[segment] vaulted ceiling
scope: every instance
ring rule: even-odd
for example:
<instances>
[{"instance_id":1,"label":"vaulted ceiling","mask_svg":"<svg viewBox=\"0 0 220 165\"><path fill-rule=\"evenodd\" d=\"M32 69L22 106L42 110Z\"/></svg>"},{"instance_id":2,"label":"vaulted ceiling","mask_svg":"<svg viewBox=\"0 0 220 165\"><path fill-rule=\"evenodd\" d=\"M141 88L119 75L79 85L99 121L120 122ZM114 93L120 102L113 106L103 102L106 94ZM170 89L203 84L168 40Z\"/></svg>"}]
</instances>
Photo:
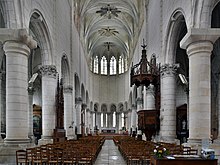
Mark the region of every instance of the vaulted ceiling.
<instances>
[{"instance_id":1,"label":"vaulted ceiling","mask_svg":"<svg viewBox=\"0 0 220 165\"><path fill-rule=\"evenodd\" d=\"M75 0L75 24L77 25L81 40L83 46L88 60L89 60L91 56L104 56L102 55L110 56L114 55L116 58L120 55L128 58L126 59L131 59L139 34L141 28L143 23L144 15L144 0Z\"/></svg>"}]
</instances>

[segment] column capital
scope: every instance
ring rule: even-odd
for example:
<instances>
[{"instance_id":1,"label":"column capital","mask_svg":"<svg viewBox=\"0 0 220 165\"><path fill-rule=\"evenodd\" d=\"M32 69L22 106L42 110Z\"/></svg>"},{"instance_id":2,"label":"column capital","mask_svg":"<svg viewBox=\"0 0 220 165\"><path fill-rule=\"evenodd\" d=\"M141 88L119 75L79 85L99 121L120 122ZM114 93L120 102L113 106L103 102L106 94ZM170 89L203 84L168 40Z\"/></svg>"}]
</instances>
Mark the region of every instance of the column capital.
<instances>
[{"instance_id":1,"label":"column capital","mask_svg":"<svg viewBox=\"0 0 220 165\"><path fill-rule=\"evenodd\" d=\"M54 65L44 65L40 67L39 70L41 76L51 77L52 78L56 79L57 75L57 73L56 66Z\"/></svg>"},{"instance_id":2,"label":"column capital","mask_svg":"<svg viewBox=\"0 0 220 165\"><path fill-rule=\"evenodd\" d=\"M123 112L117 112L116 110L116 115L119 115Z\"/></svg>"},{"instance_id":3,"label":"column capital","mask_svg":"<svg viewBox=\"0 0 220 165\"><path fill-rule=\"evenodd\" d=\"M10 54L8 53L18 53L27 57L28 57L28 56L30 53L30 49L25 43L14 41L6 41L3 46L3 50L5 51L6 56Z\"/></svg>"},{"instance_id":4,"label":"column capital","mask_svg":"<svg viewBox=\"0 0 220 165\"><path fill-rule=\"evenodd\" d=\"M82 104L82 109L86 110L85 109L87 108L87 104L83 103Z\"/></svg>"},{"instance_id":5,"label":"column capital","mask_svg":"<svg viewBox=\"0 0 220 165\"><path fill-rule=\"evenodd\" d=\"M80 97L76 97L75 100L76 105L77 104L81 104L82 102L82 98Z\"/></svg>"},{"instance_id":6,"label":"column capital","mask_svg":"<svg viewBox=\"0 0 220 165\"><path fill-rule=\"evenodd\" d=\"M69 86L64 86L63 91L63 93L72 93L73 89L72 85L67 85Z\"/></svg>"},{"instance_id":7,"label":"column capital","mask_svg":"<svg viewBox=\"0 0 220 165\"><path fill-rule=\"evenodd\" d=\"M12 29L0 28L0 41L3 43L7 41L11 41L24 43L25 44L31 49L33 49L37 47L37 42L32 38L33 37L29 35L27 29Z\"/></svg>"},{"instance_id":8,"label":"column capital","mask_svg":"<svg viewBox=\"0 0 220 165\"><path fill-rule=\"evenodd\" d=\"M137 107L134 103L133 105L132 103L131 110L133 109L137 109Z\"/></svg>"},{"instance_id":9,"label":"column capital","mask_svg":"<svg viewBox=\"0 0 220 165\"><path fill-rule=\"evenodd\" d=\"M197 55L195 54L199 55L201 53L206 53L209 57L211 54L212 49L213 51L213 44L209 41L197 41L199 42L195 42L188 45L187 50L188 57L192 56L193 55Z\"/></svg>"},{"instance_id":10,"label":"column capital","mask_svg":"<svg viewBox=\"0 0 220 165\"><path fill-rule=\"evenodd\" d=\"M101 112L95 112L96 114L101 115Z\"/></svg>"},{"instance_id":11,"label":"column capital","mask_svg":"<svg viewBox=\"0 0 220 165\"><path fill-rule=\"evenodd\" d=\"M218 28L202 28L204 29L198 28L190 28L188 32L180 42L180 47L184 49L186 49L188 48L190 44L198 42L207 41L208 41L213 44L220 36L220 29Z\"/></svg>"},{"instance_id":12,"label":"column capital","mask_svg":"<svg viewBox=\"0 0 220 165\"><path fill-rule=\"evenodd\" d=\"M165 64L161 66L161 71L160 69L161 76L170 75L175 75L178 68L179 68L179 64Z\"/></svg>"},{"instance_id":13,"label":"column capital","mask_svg":"<svg viewBox=\"0 0 220 165\"><path fill-rule=\"evenodd\" d=\"M138 97L136 100L137 101L137 105L141 105L143 102L143 98Z\"/></svg>"},{"instance_id":14,"label":"column capital","mask_svg":"<svg viewBox=\"0 0 220 165\"><path fill-rule=\"evenodd\" d=\"M146 93L154 93L154 85L150 84L146 89Z\"/></svg>"}]
</instances>

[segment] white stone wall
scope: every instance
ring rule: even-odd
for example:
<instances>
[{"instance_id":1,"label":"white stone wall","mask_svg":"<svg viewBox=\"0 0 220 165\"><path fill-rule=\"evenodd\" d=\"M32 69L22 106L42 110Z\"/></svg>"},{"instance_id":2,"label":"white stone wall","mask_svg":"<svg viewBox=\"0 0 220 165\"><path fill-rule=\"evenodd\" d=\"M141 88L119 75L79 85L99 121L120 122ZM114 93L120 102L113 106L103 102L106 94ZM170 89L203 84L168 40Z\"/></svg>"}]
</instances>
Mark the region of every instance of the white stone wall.
<instances>
[{"instance_id":1,"label":"white stone wall","mask_svg":"<svg viewBox=\"0 0 220 165\"><path fill-rule=\"evenodd\" d=\"M147 48L147 53L148 59L150 58L153 53L155 53L157 58L161 55L161 49L162 37L161 30L162 32L161 25L161 15L162 17L161 10L161 1L150 0L149 2L149 6L147 9L147 23L146 21L147 27Z\"/></svg>"},{"instance_id":2,"label":"white stone wall","mask_svg":"<svg viewBox=\"0 0 220 165\"><path fill-rule=\"evenodd\" d=\"M129 72L125 72L127 73L117 76L110 76L108 77L90 73L92 74L91 75L93 83L93 91L92 96L93 102L99 102L100 106L103 103L107 103L105 104L109 105L113 103L117 105L117 104L121 102L123 103L127 100L128 100L129 93L129 89L128 91L130 84L129 77L128 77L130 73Z\"/></svg>"}]
</instances>

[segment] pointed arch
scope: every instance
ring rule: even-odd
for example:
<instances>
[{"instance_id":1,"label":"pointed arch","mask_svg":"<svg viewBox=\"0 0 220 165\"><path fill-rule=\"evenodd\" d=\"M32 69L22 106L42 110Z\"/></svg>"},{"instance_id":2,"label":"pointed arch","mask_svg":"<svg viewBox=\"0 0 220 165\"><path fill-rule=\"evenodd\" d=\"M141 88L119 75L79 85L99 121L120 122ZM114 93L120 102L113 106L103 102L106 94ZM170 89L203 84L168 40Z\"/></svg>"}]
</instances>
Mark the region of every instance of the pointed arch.
<instances>
[{"instance_id":1,"label":"pointed arch","mask_svg":"<svg viewBox=\"0 0 220 165\"><path fill-rule=\"evenodd\" d=\"M85 102L86 100L86 105L89 106L89 95L87 89L86 91L86 98Z\"/></svg>"},{"instance_id":2,"label":"pointed arch","mask_svg":"<svg viewBox=\"0 0 220 165\"><path fill-rule=\"evenodd\" d=\"M64 53L63 53L61 61L61 76L63 77L61 77L63 80L63 84L64 88L65 86L69 86L71 84L70 77L70 71L68 59L67 55Z\"/></svg>"},{"instance_id":3,"label":"pointed arch","mask_svg":"<svg viewBox=\"0 0 220 165\"><path fill-rule=\"evenodd\" d=\"M80 96L80 83L79 78L77 74L75 74L75 81L74 79L75 83L74 82L75 86L75 98L81 97Z\"/></svg>"},{"instance_id":4,"label":"pointed arch","mask_svg":"<svg viewBox=\"0 0 220 165\"><path fill-rule=\"evenodd\" d=\"M166 36L164 42L165 47L164 45L165 52L164 50L165 55L164 64L171 64L175 63L176 59L176 52L180 39L181 39L180 36L184 36L187 32L183 31L182 29L186 29L187 31L185 20L184 14L182 9L178 9L174 11L170 18L170 19L167 30ZM181 34L181 32L183 33L185 34Z\"/></svg>"},{"instance_id":5,"label":"pointed arch","mask_svg":"<svg viewBox=\"0 0 220 165\"><path fill-rule=\"evenodd\" d=\"M85 91L84 84L81 84L81 97L84 104L86 101L86 95Z\"/></svg>"},{"instance_id":6,"label":"pointed arch","mask_svg":"<svg viewBox=\"0 0 220 165\"><path fill-rule=\"evenodd\" d=\"M29 27L29 32L33 37L33 39L37 41L38 46L41 50L42 61L42 65L50 65L54 64L53 58L52 53L53 55L52 49L53 51L53 45L49 29L45 20L43 16L40 11L36 10L33 10L33 11L30 18Z\"/></svg>"}]
</instances>

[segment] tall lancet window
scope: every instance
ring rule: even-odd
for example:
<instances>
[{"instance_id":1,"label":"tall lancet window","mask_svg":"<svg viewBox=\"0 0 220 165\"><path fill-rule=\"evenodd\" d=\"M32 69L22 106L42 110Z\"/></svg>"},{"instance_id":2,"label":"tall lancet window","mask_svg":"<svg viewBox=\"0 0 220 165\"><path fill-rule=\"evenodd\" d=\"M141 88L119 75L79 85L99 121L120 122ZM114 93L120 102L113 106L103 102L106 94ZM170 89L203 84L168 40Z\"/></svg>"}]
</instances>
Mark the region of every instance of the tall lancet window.
<instances>
[{"instance_id":1,"label":"tall lancet window","mask_svg":"<svg viewBox=\"0 0 220 165\"><path fill-rule=\"evenodd\" d=\"M93 70L94 68L93 72L98 74L99 66L99 62L98 57L97 55L94 59Z\"/></svg>"},{"instance_id":2,"label":"tall lancet window","mask_svg":"<svg viewBox=\"0 0 220 165\"><path fill-rule=\"evenodd\" d=\"M119 58L119 74L124 73L124 60L121 55Z\"/></svg>"},{"instance_id":3,"label":"tall lancet window","mask_svg":"<svg viewBox=\"0 0 220 165\"><path fill-rule=\"evenodd\" d=\"M116 74L116 60L114 56L112 56L110 62L110 75L112 75Z\"/></svg>"},{"instance_id":4,"label":"tall lancet window","mask_svg":"<svg viewBox=\"0 0 220 165\"><path fill-rule=\"evenodd\" d=\"M113 115L113 127L116 127L116 112L114 112Z\"/></svg>"},{"instance_id":5,"label":"tall lancet window","mask_svg":"<svg viewBox=\"0 0 220 165\"><path fill-rule=\"evenodd\" d=\"M124 71L127 71L128 69L128 60L126 56L124 59Z\"/></svg>"},{"instance_id":6,"label":"tall lancet window","mask_svg":"<svg viewBox=\"0 0 220 165\"><path fill-rule=\"evenodd\" d=\"M101 127L105 126L104 125L103 120L103 113L101 113Z\"/></svg>"},{"instance_id":7,"label":"tall lancet window","mask_svg":"<svg viewBox=\"0 0 220 165\"><path fill-rule=\"evenodd\" d=\"M93 57L91 55L90 60L90 70L93 71L93 66L94 60L93 62Z\"/></svg>"},{"instance_id":8,"label":"tall lancet window","mask_svg":"<svg viewBox=\"0 0 220 165\"><path fill-rule=\"evenodd\" d=\"M125 127L124 123L125 117L124 113L122 111L121 116L121 121L122 127Z\"/></svg>"},{"instance_id":9,"label":"tall lancet window","mask_svg":"<svg viewBox=\"0 0 220 165\"><path fill-rule=\"evenodd\" d=\"M101 74L107 75L107 60L105 56L103 56L101 60Z\"/></svg>"}]
</instances>

